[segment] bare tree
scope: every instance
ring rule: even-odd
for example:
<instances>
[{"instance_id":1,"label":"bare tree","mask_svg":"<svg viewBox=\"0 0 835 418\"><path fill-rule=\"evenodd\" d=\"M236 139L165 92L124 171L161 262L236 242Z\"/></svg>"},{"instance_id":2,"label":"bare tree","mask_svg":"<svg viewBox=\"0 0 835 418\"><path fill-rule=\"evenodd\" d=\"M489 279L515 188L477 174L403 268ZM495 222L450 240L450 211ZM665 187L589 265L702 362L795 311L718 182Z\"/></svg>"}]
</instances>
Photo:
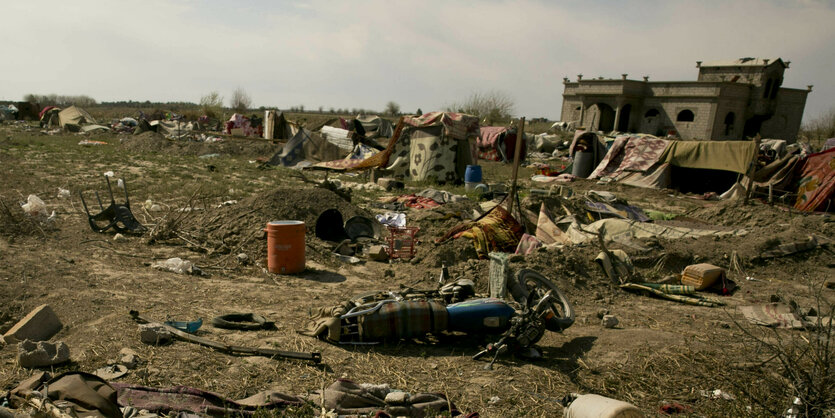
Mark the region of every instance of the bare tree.
<instances>
[{"instance_id":1,"label":"bare tree","mask_svg":"<svg viewBox=\"0 0 835 418\"><path fill-rule=\"evenodd\" d=\"M218 91L212 91L206 95L202 96L200 100L200 104L203 112L207 116L216 118L221 116L223 104L223 97L219 95Z\"/></svg>"},{"instance_id":2,"label":"bare tree","mask_svg":"<svg viewBox=\"0 0 835 418\"><path fill-rule=\"evenodd\" d=\"M494 90L486 92L476 92L472 94L462 103L455 103L447 107L447 111L458 111L476 116L490 124L508 122L513 116L515 105L513 99L508 95L499 91Z\"/></svg>"},{"instance_id":3,"label":"bare tree","mask_svg":"<svg viewBox=\"0 0 835 418\"><path fill-rule=\"evenodd\" d=\"M385 108L385 113L389 115L394 116L398 115L400 112L400 105L393 101L388 101Z\"/></svg>"},{"instance_id":4,"label":"bare tree","mask_svg":"<svg viewBox=\"0 0 835 418\"><path fill-rule=\"evenodd\" d=\"M252 102L251 98L246 91L242 87L238 87L232 94L230 101L230 107L240 114L250 108Z\"/></svg>"},{"instance_id":5,"label":"bare tree","mask_svg":"<svg viewBox=\"0 0 835 418\"><path fill-rule=\"evenodd\" d=\"M827 139L835 137L835 107L833 107L816 118L805 123L802 128L800 134L807 141L815 146L818 150Z\"/></svg>"}]
</instances>

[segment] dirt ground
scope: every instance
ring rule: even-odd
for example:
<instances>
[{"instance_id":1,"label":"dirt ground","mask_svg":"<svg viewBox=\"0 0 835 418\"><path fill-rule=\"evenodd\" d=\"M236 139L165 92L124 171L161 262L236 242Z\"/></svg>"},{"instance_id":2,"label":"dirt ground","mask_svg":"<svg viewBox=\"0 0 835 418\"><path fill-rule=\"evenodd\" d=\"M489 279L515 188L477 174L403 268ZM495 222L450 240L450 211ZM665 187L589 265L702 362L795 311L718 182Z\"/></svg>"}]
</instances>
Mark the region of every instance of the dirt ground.
<instances>
[{"instance_id":1,"label":"dirt ground","mask_svg":"<svg viewBox=\"0 0 835 418\"><path fill-rule=\"evenodd\" d=\"M576 323L561 334L549 333L538 343L546 357L536 362L503 355L491 371L470 357L481 349L478 338L462 338L434 343L411 341L374 346L337 346L298 334L313 308L335 305L358 293L404 286L433 289L443 262L454 278L469 278L485 291L489 261L477 259L471 242L462 239L436 244L434 240L473 212L479 202L456 203L429 210L407 209L408 224L420 227L416 258L411 261L344 263L330 253L330 245L315 237L312 229L319 212L336 207L346 218L384 212L377 199L391 194L372 188L353 188L350 201L318 185L325 173L260 167L256 159L273 155L282 145L268 141L233 139L217 144L175 143L153 135L46 135L33 128L5 125L0 126L0 333L5 331L34 307L49 303L65 326L55 338L69 344L72 362L53 369L92 371L118 359L122 347L137 351L143 363L120 380L157 387L187 385L238 399L272 388L298 395L327 386L337 378L389 385L409 392L442 392L463 411L489 416L558 416L563 408L557 401L570 392L595 393L631 402L653 417L665 403L678 402L693 416L772 416L791 405L792 391L773 372L779 368L758 340L798 341L807 331L768 331L748 324L735 308L779 298L806 307L835 302L835 291L823 285L835 278L832 242L835 232L832 215L806 214L756 201L744 207L740 202L710 201L668 190L653 190L581 180L570 183L577 204L588 189L611 191L634 206L679 215L675 220L656 222L715 229L748 231L744 236L672 240L646 239L643 251L625 247L641 276L652 282L681 271L688 264L704 262L729 268L735 251L744 270L729 273L740 288L730 296L717 296L726 306L715 308L686 305L622 291L610 282L593 260L600 250L596 245L541 249L528 256L512 257L512 268L532 268L546 275L567 294L577 313ZM132 308L153 319L205 320L200 336L230 344L322 353L323 363L227 355L184 342L156 347L140 343L138 329L127 313ZM134 213L152 231L115 242L112 232L100 234L89 229L78 193L106 192L103 175L107 170L126 180ZM265 222L277 219L306 221L307 270L294 276L266 272ZM210 318L229 312L256 312L276 322L277 330L233 331L211 327ZM0 348L0 391L7 391L34 372L17 366L15 345ZM815 250L769 260L756 258L772 245L806 239L811 234L823 245ZM191 260L209 276L180 275L151 268L150 264L173 257ZM53 221L37 223L19 209L30 193L39 196L56 215ZM529 195L531 169L523 168L519 174L524 207L538 208L541 200ZM511 166L484 162L488 182L509 182ZM602 328L598 315L604 311L616 315L621 323L613 329ZM735 400L713 399L699 393L719 389L733 395ZM328 176L349 184L368 181L361 176ZM108 145L80 146L80 139L104 140ZM406 194L428 187L424 184L407 184ZM59 187L72 191L70 197L57 197ZM754 370L734 365L760 361ZM449 187L460 194L464 187ZM149 210L156 203L162 210Z\"/></svg>"}]
</instances>

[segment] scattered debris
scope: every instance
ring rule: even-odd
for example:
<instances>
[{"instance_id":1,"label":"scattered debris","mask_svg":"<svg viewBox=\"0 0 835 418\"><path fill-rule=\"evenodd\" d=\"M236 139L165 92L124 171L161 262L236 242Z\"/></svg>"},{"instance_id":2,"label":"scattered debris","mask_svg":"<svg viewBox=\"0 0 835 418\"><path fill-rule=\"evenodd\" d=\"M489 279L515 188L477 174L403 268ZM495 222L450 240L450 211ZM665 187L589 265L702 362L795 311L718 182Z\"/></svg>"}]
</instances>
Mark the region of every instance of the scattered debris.
<instances>
[{"instance_id":1,"label":"scattered debris","mask_svg":"<svg viewBox=\"0 0 835 418\"><path fill-rule=\"evenodd\" d=\"M37 368L55 365L69 361L70 357L69 347L63 342L59 341L55 343L44 341L38 341L22 340L18 345L18 362L21 367L30 368Z\"/></svg>"},{"instance_id":2,"label":"scattered debris","mask_svg":"<svg viewBox=\"0 0 835 418\"><path fill-rule=\"evenodd\" d=\"M143 343L153 345L165 345L169 343L173 340L173 334L161 324L157 323L148 323L139 325L140 333L140 339Z\"/></svg>"},{"instance_id":3,"label":"scattered debris","mask_svg":"<svg viewBox=\"0 0 835 418\"><path fill-rule=\"evenodd\" d=\"M617 317L613 315L607 315L609 314L602 316L602 326L605 328L610 328L608 329L615 328L619 323L619 321Z\"/></svg>"},{"instance_id":4,"label":"scattered debris","mask_svg":"<svg viewBox=\"0 0 835 418\"><path fill-rule=\"evenodd\" d=\"M190 261L182 259L178 257L173 257L161 262L152 264L151 267L161 270L165 270L180 274L188 274L201 276L205 274L200 268L196 266Z\"/></svg>"},{"instance_id":5,"label":"scattered debris","mask_svg":"<svg viewBox=\"0 0 835 418\"><path fill-rule=\"evenodd\" d=\"M614 399L609 398L594 394L586 394L584 395L571 393L564 398L561 403L566 407L563 417L568 418L639 418L645 416L638 408L629 403Z\"/></svg>"},{"instance_id":6,"label":"scattered debris","mask_svg":"<svg viewBox=\"0 0 835 418\"><path fill-rule=\"evenodd\" d=\"M107 186L111 201L110 205L106 208L104 208L97 192L95 192L96 199L102 211L94 215L91 215L82 192L79 192L84 209L88 217L88 222L93 230L100 233L112 228L118 232L123 233L142 233L147 230L134 216L131 210L127 187L123 188L125 199L125 204L117 204L114 197L110 181L110 177L114 176L113 172L107 172L105 175Z\"/></svg>"},{"instance_id":7,"label":"scattered debris","mask_svg":"<svg viewBox=\"0 0 835 418\"><path fill-rule=\"evenodd\" d=\"M119 364L113 364L98 369L93 372L93 374L107 381L111 381L120 378L128 373L128 369L125 365Z\"/></svg>"},{"instance_id":8,"label":"scattered debris","mask_svg":"<svg viewBox=\"0 0 835 418\"><path fill-rule=\"evenodd\" d=\"M62 329L63 325L49 305L45 304L36 308L19 321L10 329L5 333L3 338L6 343L12 344L23 340L40 341L48 340Z\"/></svg>"},{"instance_id":9,"label":"scattered debris","mask_svg":"<svg viewBox=\"0 0 835 418\"><path fill-rule=\"evenodd\" d=\"M701 396L706 398L713 399L721 399L731 401L736 400L736 397L733 395L720 389L716 389L712 391L706 390L700 390L699 392Z\"/></svg>"}]
</instances>

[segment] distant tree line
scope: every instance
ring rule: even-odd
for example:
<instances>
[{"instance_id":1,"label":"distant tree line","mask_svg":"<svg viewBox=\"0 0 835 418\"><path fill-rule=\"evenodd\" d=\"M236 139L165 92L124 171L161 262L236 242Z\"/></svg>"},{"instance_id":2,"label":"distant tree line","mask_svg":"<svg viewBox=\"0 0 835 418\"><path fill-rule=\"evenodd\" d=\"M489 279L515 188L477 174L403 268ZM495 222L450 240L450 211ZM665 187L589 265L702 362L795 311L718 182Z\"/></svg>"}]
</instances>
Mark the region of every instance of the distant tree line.
<instances>
[{"instance_id":1,"label":"distant tree line","mask_svg":"<svg viewBox=\"0 0 835 418\"><path fill-rule=\"evenodd\" d=\"M43 107L48 106L57 106L64 107L74 105L83 107L86 106L92 106L97 104L96 100L86 95L64 95L50 94L46 95L28 94L23 97L24 101L31 103L36 103Z\"/></svg>"}]
</instances>

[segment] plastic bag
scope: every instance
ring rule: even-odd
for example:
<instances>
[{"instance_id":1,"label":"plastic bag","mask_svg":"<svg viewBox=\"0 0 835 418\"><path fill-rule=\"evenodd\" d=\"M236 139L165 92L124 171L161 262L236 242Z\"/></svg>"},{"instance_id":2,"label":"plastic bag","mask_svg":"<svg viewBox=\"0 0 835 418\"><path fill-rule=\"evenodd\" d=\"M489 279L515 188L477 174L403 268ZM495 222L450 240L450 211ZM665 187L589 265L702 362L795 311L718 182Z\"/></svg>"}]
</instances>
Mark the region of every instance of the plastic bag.
<instances>
[{"instance_id":1,"label":"plastic bag","mask_svg":"<svg viewBox=\"0 0 835 418\"><path fill-rule=\"evenodd\" d=\"M30 194L28 197L27 202L21 206L25 213L30 216L46 216L48 215L46 206L44 202L34 194Z\"/></svg>"}]
</instances>

